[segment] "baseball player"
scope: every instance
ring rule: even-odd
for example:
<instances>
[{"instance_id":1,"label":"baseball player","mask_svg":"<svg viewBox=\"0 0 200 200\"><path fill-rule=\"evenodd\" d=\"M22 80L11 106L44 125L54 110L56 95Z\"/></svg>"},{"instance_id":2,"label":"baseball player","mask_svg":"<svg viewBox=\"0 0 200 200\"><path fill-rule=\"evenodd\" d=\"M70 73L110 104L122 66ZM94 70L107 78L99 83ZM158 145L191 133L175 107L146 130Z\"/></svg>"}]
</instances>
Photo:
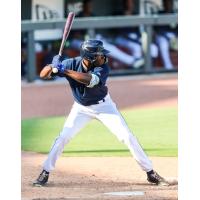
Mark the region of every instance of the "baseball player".
<instances>
[{"instance_id":1,"label":"baseball player","mask_svg":"<svg viewBox=\"0 0 200 200\"><path fill-rule=\"evenodd\" d=\"M80 48L80 57L77 57L64 60L58 55L53 58L52 64L44 67L40 74L41 78L47 79L53 76L65 77L68 81L72 90L74 101L71 111L64 125L62 130L53 145L46 160L43 165L43 169L38 178L33 184L35 186L44 186L47 182L49 177L49 173L55 168L55 164L58 158L61 154L65 146L79 131L82 128L92 119L96 119L102 122L118 139L120 141L126 144L132 154L139 165L147 174L147 179L150 183L168 185L168 182L156 172L154 170L151 162L143 150L136 138L128 127L124 119L118 110L115 103L114 103L109 94L106 82L109 72L108 60L107 55L110 52L104 48L102 41L92 39L83 42Z\"/></svg>"}]
</instances>

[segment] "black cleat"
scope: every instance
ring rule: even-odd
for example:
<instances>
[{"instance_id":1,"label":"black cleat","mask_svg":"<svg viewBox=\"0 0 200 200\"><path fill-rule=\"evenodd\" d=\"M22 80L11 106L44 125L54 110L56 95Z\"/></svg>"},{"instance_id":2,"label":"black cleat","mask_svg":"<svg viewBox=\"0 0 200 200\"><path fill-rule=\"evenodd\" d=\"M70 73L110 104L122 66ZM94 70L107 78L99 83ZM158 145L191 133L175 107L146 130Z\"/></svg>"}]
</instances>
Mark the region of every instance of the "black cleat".
<instances>
[{"instance_id":1,"label":"black cleat","mask_svg":"<svg viewBox=\"0 0 200 200\"><path fill-rule=\"evenodd\" d=\"M153 171L147 172L147 178L148 182L153 183L157 185L168 186L170 185L169 182L162 177L156 172L152 170Z\"/></svg>"},{"instance_id":2,"label":"black cleat","mask_svg":"<svg viewBox=\"0 0 200 200\"><path fill-rule=\"evenodd\" d=\"M47 183L49 176L49 172L48 172L44 170L43 170L37 179L33 184L33 186L39 187L43 186Z\"/></svg>"}]
</instances>

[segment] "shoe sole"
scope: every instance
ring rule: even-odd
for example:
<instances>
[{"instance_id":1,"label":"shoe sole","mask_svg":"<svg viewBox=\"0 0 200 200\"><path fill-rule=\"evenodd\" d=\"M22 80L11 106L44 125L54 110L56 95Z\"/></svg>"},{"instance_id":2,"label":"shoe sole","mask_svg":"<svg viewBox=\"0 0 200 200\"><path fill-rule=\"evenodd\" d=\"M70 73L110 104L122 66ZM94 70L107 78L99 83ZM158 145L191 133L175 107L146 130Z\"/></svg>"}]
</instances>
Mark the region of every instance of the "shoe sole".
<instances>
[{"instance_id":1,"label":"shoe sole","mask_svg":"<svg viewBox=\"0 0 200 200\"><path fill-rule=\"evenodd\" d=\"M45 184L33 183L33 186L36 187L41 187L45 186Z\"/></svg>"},{"instance_id":2,"label":"shoe sole","mask_svg":"<svg viewBox=\"0 0 200 200\"><path fill-rule=\"evenodd\" d=\"M170 186L170 183L166 182L160 182L159 181L158 186Z\"/></svg>"},{"instance_id":3,"label":"shoe sole","mask_svg":"<svg viewBox=\"0 0 200 200\"><path fill-rule=\"evenodd\" d=\"M42 185L35 183L33 183L33 186L36 187L42 187Z\"/></svg>"},{"instance_id":4,"label":"shoe sole","mask_svg":"<svg viewBox=\"0 0 200 200\"><path fill-rule=\"evenodd\" d=\"M170 186L170 183L166 181L162 181L158 183L153 183L155 182L148 181L150 184L160 186Z\"/></svg>"}]
</instances>

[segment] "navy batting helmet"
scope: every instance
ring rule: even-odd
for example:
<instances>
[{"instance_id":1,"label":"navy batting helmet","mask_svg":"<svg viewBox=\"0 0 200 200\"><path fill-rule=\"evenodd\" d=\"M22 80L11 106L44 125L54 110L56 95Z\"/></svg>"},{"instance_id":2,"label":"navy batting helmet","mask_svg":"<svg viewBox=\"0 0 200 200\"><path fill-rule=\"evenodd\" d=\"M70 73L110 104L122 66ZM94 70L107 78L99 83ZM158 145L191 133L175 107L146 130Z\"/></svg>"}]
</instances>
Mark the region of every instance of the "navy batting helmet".
<instances>
[{"instance_id":1,"label":"navy batting helmet","mask_svg":"<svg viewBox=\"0 0 200 200\"><path fill-rule=\"evenodd\" d=\"M92 63L96 60L96 56L101 55L107 56L106 55L110 52L108 50L104 49L103 44L103 42L99 40L94 39L91 39L84 41L81 46L80 53L81 57L86 59L92 62Z\"/></svg>"}]
</instances>

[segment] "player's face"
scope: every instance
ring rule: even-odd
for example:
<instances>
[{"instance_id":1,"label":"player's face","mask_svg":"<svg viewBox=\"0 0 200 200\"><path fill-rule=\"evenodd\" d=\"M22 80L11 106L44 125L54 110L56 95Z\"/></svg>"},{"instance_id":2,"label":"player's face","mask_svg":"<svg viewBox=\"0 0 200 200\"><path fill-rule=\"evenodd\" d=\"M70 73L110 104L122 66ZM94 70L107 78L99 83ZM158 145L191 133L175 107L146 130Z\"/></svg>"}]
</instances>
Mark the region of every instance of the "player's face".
<instances>
[{"instance_id":1,"label":"player's face","mask_svg":"<svg viewBox=\"0 0 200 200\"><path fill-rule=\"evenodd\" d=\"M98 55L95 62L94 63L95 66L100 66L104 64L105 63L105 59L104 55Z\"/></svg>"}]
</instances>

